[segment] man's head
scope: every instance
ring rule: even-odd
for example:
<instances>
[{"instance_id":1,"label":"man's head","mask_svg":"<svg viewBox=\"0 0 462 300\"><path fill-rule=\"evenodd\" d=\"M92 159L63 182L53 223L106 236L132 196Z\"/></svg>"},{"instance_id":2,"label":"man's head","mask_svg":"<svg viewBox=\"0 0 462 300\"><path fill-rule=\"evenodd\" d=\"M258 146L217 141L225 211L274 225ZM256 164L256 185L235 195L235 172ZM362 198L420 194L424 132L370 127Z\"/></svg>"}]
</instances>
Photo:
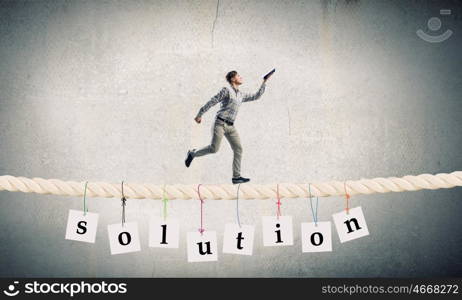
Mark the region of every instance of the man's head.
<instances>
[{"instance_id":1,"label":"man's head","mask_svg":"<svg viewBox=\"0 0 462 300\"><path fill-rule=\"evenodd\" d=\"M226 76L226 79L230 84L235 85L241 85L242 83L242 77L237 73L238 72L233 70L233 71L228 72Z\"/></svg>"}]
</instances>

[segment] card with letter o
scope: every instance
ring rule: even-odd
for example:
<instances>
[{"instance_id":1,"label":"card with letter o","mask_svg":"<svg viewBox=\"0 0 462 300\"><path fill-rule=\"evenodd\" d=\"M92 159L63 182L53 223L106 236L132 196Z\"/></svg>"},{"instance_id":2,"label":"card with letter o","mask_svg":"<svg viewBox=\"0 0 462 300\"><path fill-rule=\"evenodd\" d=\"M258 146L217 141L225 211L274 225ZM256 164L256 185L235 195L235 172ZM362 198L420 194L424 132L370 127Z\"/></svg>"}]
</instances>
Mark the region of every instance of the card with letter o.
<instances>
[{"instance_id":1,"label":"card with letter o","mask_svg":"<svg viewBox=\"0 0 462 300\"><path fill-rule=\"evenodd\" d=\"M123 225L120 223L108 225L108 230L110 246L111 253L112 255L117 254L141 251L140 243L140 239L138 231L138 226L137 222L128 222Z\"/></svg>"},{"instance_id":2,"label":"card with letter o","mask_svg":"<svg viewBox=\"0 0 462 300\"><path fill-rule=\"evenodd\" d=\"M331 222L327 222L307 223L301 223L301 234L302 248L302 252L325 252L332 251L332 241L331 226Z\"/></svg>"}]
</instances>

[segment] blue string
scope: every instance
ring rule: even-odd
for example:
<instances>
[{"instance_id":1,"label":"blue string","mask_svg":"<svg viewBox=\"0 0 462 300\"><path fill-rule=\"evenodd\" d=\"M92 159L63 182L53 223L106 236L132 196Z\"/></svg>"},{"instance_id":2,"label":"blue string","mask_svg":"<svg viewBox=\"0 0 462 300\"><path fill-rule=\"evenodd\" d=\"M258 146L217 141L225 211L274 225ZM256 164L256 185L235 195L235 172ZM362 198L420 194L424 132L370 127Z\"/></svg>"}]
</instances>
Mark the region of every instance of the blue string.
<instances>
[{"instance_id":1,"label":"blue string","mask_svg":"<svg viewBox=\"0 0 462 300\"><path fill-rule=\"evenodd\" d=\"M314 223L315 221L315 226L317 226L317 220L318 220L317 216L318 206L318 197L316 197L316 209L314 212L312 201L311 191L310 188L310 184L308 184L309 193L310 205L313 217Z\"/></svg>"},{"instance_id":2,"label":"blue string","mask_svg":"<svg viewBox=\"0 0 462 300\"><path fill-rule=\"evenodd\" d=\"M236 211L237 219L239 227L241 227L239 215L239 193L240 183L239 183L237 191L237 196L236 207Z\"/></svg>"}]
</instances>

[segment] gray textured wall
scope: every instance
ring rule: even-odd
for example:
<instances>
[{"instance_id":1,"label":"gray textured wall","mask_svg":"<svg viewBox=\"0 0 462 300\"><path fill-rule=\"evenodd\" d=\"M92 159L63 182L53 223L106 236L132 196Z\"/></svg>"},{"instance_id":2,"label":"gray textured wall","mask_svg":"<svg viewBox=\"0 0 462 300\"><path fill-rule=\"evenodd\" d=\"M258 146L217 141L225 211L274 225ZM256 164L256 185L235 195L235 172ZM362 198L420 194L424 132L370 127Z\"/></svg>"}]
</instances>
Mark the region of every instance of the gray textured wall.
<instances>
[{"instance_id":1,"label":"gray textured wall","mask_svg":"<svg viewBox=\"0 0 462 300\"><path fill-rule=\"evenodd\" d=\"M260 101L242 105L236 124L244 147L243 175L251 177L253 183L300 182L370 178L462 170L462 143L461 10L456 1L219 1L212 1L1 1L0 9L0 174L85 181L175 183L230 183L232 152L225 140L219 153L195 160L190 169L185 169L183 159L188 148L204 146L210 141L210 129L217 106L208 112L199 126L192 120L197 110L225 84L224 74L236 68L246 80L243 89L255 92L264 73L276 66L277 70ZM185 234L199 227L199 202L186 200L171 201L169 215L182 220L180 249L148 249L147 228L149 215L160 215L161 202L149 200L128 200L127 220L140 222L142 252L110 256L106 225L120 221L120 199L89 198L89 210L100 214L96 245L64 240L68 209L82 209L82 198L6 192L0 192L0 276L199 276L316 277L449 276L462 275L462 199L462 188L444 190L352 196L352 206L362 206L371 235L342 245L333 230L333 253L301 253L299 223L312 220L306 199L283 200L282 214L294 216L295 247L262 248L261 216L276 214L275 202L252 200L241 203L241 222L256 225L255 249L252 257L219 254L219 262L187 264ZM235 221L235 201L206 201L206 229L217 231L221 249L224 224ZM452 15L442 17L444 27L455 31L451 39L439 44L426 43L414 33L442 8L452 8ZM319 220L331 220L331 215L344 208L344 197L320 198Z\"/></svg>"}]
</instances>

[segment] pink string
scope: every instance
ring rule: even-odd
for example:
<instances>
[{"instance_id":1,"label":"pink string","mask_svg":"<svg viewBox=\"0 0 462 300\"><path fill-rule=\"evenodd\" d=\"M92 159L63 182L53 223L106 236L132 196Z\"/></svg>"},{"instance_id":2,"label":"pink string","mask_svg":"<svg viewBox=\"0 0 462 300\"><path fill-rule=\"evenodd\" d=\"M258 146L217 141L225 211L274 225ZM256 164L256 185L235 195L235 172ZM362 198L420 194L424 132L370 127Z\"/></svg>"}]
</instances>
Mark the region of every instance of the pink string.
<instances>
[{"instance_id":1,"label":"pink string","mask_svg":"<svg viewBox=\"0 0 462 300\"><path fill-rule=\"evenodd\" d=\"M200 213L201 211L200 228L198 231L201 233L201 236L205 230L203 227L203 207L204 201L201 197L200 192L200 188L201 184L199 184L197 190L199 198L201 202Z\"/></svg>"},{"instance_id":2,"label":"pink string","mask_svg":"<svg viewBox=\"0 0 462 300\"><path fill-rule=\"evenodd\" d=\"M281 207L280 207L282 203L281 203L279 195L279 184L277 184L277 194L278 202L276 202L277 206L278 206L277 211L277 218L279 221L279 217L281 216Z\"/></svg>"},{"instance_id":3,"label":"pink string","mask_svg":"<svg viewBox=\"0 0 462 300\"><path fill-rule=\"evenodd\" d=\"M351 195L347 193L346 186L346 180L344 183L345 194L346 200L346 213L349 214L349 200L351 196L349 196Z\"/></svg>"}]
</instances>

